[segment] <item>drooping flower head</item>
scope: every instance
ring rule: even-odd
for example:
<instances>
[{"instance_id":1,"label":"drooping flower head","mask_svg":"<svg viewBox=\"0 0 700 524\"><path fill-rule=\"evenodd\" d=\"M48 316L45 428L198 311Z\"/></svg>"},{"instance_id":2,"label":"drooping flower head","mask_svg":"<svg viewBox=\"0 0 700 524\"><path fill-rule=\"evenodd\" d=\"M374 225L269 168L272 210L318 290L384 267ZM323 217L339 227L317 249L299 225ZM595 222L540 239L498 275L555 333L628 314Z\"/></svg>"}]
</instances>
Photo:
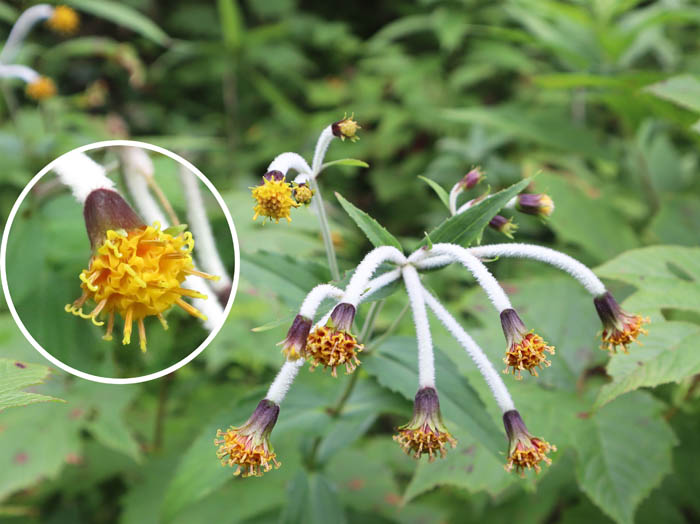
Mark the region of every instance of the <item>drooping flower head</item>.
<instances>
[{"instance_id":1,"label":"drooping flower head","mask_svg":"<svg viewBox=\"0 0 700 524\"><path fill-rule=\"evenodd\" d=\"M282 465L276 459L276 455L269 441L270 434L275 425L279 412L279 406L268 399L262 399L251 416L243 426L237 427L232 426L226 431L218 430L213 444L218 445L217 455L223 466L237 466L234 476L240 475L244 478L250 476L260 476L274 467L278 468Z\"/></svg>"},{"instance_id":2,"label":"drooping flower head","mask_svg":"<svg viewBox=\"0 0 700 524\"><path fill-rule=\"evenodd\" d=\"M446 445L450 444L453 449L456 445L456 441L448 431L443 422L439 404L438 392L432 387L424 387L419 389L415 396L413 417L409 423L399 428L399 433L393 437L407 454L419 459L424 454L428 454L430 463L439 455L443 459L447 452Z\"/></svg>"},{"instance_id":3,"label":"drooping flower head","mask_svg":"<svg viewBox=\"0 0 700 524\"><path fill-rule=\"evenodd\" d=\"M622 309L609 291L595 298L594 303L597 313L603 324L603 330L601 335L603 344L601 348L616 354L617 346L621 346L624 353L628 353L627 345L633 342L639 342L637 339L640 334L647 334L647 330L642 327L644 323L648 323L650 320L641 316L629 314Z\"/></svg>"},{"instance_id":4,"label":"drooping flower head","mask_svg":"<svg viewBox=\"0 0 700 524\"><path fill-rule=\"evenodd\" d=\"M76 32L80 22L80 18L77 12L68 6L60 5L53 9L53 13L46 23L53 31L63 35L70 35Z\"/></svg>"},{"instance_id":5,"label":"drooping flower head","mask_svg":"<svg viewBox=\"0 0 700 524\"><path fill-rule=\"evenodd\" d=\"M34 100L41 101L53 97L57 91L55 83L51 78L44 76L40 76L35 80L27 84L25 89L26 95Z\"/></svg>"},{"instance_id":6,"label":"drooping flower head","mask_svg":"<svg viewBox=\"0 0 700 524\"><path fill-rule=\"evenodd\" d=\"M285 175L279 171L270 171L263 176L261 184L255 187L251 188L253 197L257 203L254 208L255 215L252 220L256 220L258 216L266 217L278 223L280 219L284 218L291 222L290 212L292 208L298 207L301 205L294 200L293 195L293 188L285 179Z\"/></svg>"},{"instance_id":7,"label":"drooping flower head","mask_svg":"<svg viewBox=\"0 0 700 524\"><path fill-rule=\"evenodd\" d=\"M527 329L515 310L506 308L500 315L502 327L507 343L506 355L503 362L508 365L503 373L508 373L511 367L517 380L522 378L521 372L526 369L531 375L538 376L537 368L543 366L549 367L551 363L546 357L545 352L552 354L556 353L554 347L550 346L538 335Z\"/></svg>"},{"instance_id":8,"label":"drooping flower head","mask_svg":"<svg viewBox=\"0 0 700 524\"><path fill-rule=\"evenodd\" d=\"M346 138L353 142L359 141L359 136L357 136L357 131L362 128L354 119L354 113L348 118L346 113L343 119L332 124L332 132L334 136L344 141Z\"/></svg>"},{"instance_id":9,"label":"drooping flower head","mask_svg":"<svg viewBox=\"0 0 700 524\"><path fill-rule=\"evenodd\" d=\"M477 167L471 170L461 179L459 183L463 190L466 191L471 189L474 187L485 178L481 170Z\"/></svg>"},{"instance_id":10,"label":"drooping flower head","mask_svg":"<svg viewBox=\"0 0 700 524\"><path fill-rule=\"evenodd\" d=\"M305 182L300 184L295 184L293 188L293 195L296 202L300 204L307 205L311 202L314 192Z\"/></svg>"},{"instance_id":11,"label":"drooping flower head","mask_svg":"<svg viewBox=\"0 0 700 524\"><path fill-rule=\"evenodd\" d=\"M521 194L517 196L516 206L519 211L528 214L538 216L545 218L551 216L555 208L554 203L550 196L546 194Z\"/></svg>"},{"instance_id":12,"label":"drooping flower head","mask_svg":"<svg viewBox=\"0 0 700 524\"><path fill-rule=\"evenodd\" d=\"M356 337L350 333L355 314L355 308L352 304L340 303L335 307L327 324L316 328L310 333L307 340L306 353L311 363L312 370L322 364L325 369L330 367L332 376L337 378L337 367L344 365L348 374L353 372L360 363L357 354L363 350L364 346L358 343Z\"/></svg>"},{"instance_id":13,"label":"drooping flower head","mask_svg":"<svg viewBox=\"0 0 700 524\"><path fill-rule=\"evenodd\" d=\"M133 322L137 322L141 349L146 351L146 337L144 317L157 316L166 330L168 326L162 314L175 304L192 315L204 319L204 315L191 305L183 300L183 296L208 298L195 291L180 287L189 274L215 280L219 278L195 270L191 255L194 243L191 233L171 230L162 231L157 223L147 227L121 196L115 191L107 189L96 189L89 194L84 204L84 217L93 252L88 267L80 273L82 295L74 303L65 306L65 311L92 321L97 326L105 324L97 319L100 314L108 315L108 325L104 340L111 340L115 314L119 314L124 320L122 344L130 344ZM83 313L82 307L89 300L95 301L96 307L88 314Z\"/></svg>"},{"instance_id":14,"label":"drooping flower head","mask_svg":"<svg viewBox=\"0 0 700 524\"><path fill-rule=\"evenodd\" d=\"M297 360L306 356L306 351L307 341L312 324L312 320L301 315L297 315L288 331L285 339L277 345L283 345L282 353L286 356L287 360Z\"/></svg>"},{"instance_id":15,"label":"drooping flower head","mask_svg":"<svg viewBox=\"0 0 700 524\"><path fill-rule=\"evenodd\" d=\"M516 410L511 410L504 413L503 418L504 425L509 441L509 445L507 462L505 466L506 471L510 472L514 469L523 478L526 470L534 469L537 474L541 471L541 461L551 466L551 459L546 455L551 451L557 451L556 446L550 444L542 439L532 436L528 431L518 411Z\"/></svg>"},{"instance_id":16,"label":"drooping flower head","mask_svg":"<svg viewBox=\"0 0 700 524\"><path fill-rule=\"evenodd\" d=\"M502 233L509 238L513 239L513 233L518 229L518 225L514 223L512 218L507 218L500 215L495 215L491 220L488 225L493 229Z\"/></svg>"}]
</instances>

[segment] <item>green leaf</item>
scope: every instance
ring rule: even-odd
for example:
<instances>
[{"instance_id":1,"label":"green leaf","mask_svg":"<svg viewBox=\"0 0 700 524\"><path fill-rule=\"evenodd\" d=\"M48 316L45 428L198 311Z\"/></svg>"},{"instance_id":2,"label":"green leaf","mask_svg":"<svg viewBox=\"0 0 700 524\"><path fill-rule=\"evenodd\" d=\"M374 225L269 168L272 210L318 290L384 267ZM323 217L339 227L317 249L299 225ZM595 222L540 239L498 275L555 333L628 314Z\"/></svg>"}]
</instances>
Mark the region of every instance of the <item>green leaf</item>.
<instances>
[{"instance_id":1,"label":"green leaf","mask_svg":"<svg viewBox=\"0 0 700 524\"><path fill-rule=\"evenodd\" d=\"M661 308L670 308L700 312L700 248L679 246L650 246L643 248L627 251L596 269L596 273L602 277L618 280L636 286L639 290L627 301L638 309L657 310Z\"/></svg>"},{"instance_id":2,"label":"green leaf","mask_svg":"<svg viewBox=\"0 0 700 524\"><path fill-rule=\"evenodd\" d=\"M440 350L435 350L435 365L442 413L448 422L448 428L453 424L462 428L475 439L483 444L494 456L499 457L502 452L503 434L486 413L484 405L466 379L457 372L454 365ZM363 367L371 374L375 376L382 385L401 394L408 399L413 400L417 389L416 339L411 337L391 337L379 346L374 354L363 363ZM460 453L463 449L459 445L455 453Z\"/></svg>"},{"instance_id":3,"label":"green leaf","mask_svg":"<svg viewBox=\"0 0 700 524\"><path fill-rule=\"evenodd\" d=\"M697 347L697 342L700 337L700 325L680 322L663 322L649 325L649 335L642 337L643 345L635 345L630 348L630 354L619 353L612 356L607 366L607 372L614 380L601 388L596 401L596 407L600 407L623 394L641 387L653 387L670 382L678 382L687 377L700 373L700 352Z\"/></svg>"},{"instance_id":4,"label":"green leaf","mask_svg":"<svg viewBox=\"0 0 700 524\"><path fill-rule=\"evenodd\" d=\"M348 201L338 193L336 191L335 195L342 207L364 233L370 241L376 247L386 245L393 246L402 251L402 247L398 240L374 219L366 213L355 206Z\"/></svg>"},{"instance_id":5,"label":"green leaf","mask_svg":"<svg viewBox=\"0 0 700 524\"><path fill-rule=\"evenodd\" d=\"M218 10L221 21L221 26L224 42L227 49L234 51L240 48L244 37L244 28L240 11L235 0L218 0Z\"/></svg>"},{"instance_id":6,"label":"green leaf","mask_svg":"<svg viewBox=\"0 0 700 524\"><path fill-rule=\"evenodd\" d=\"M490 221L503 207L508 201L519 193L532 181L528 178L521 181L499 192L471 207L464 212L447 219L429 233L430 241L434 243L455 243L463 245L467 245L475 241L481 234ZM427 245L426 239L420 245Z\"/></svg>"},{"instance_id":7,"label":"green leaf","mask_svg":"<svg viewBox=\"0 0 700 524\"><path fill-rule=\"evenodd\" d=\"M449 195L447 191L441 186L436 182L426 177L420 175L417 177L426 182L435 192L439 197L445 206L449 209Z\"/></svg>"},{"instance_id":8,"label":"green leaf","mask_svg":"<svg viewBox=\"0 0 700 524\"><path fill-rule=\"evenodd\" d=\"M640 391L620 398L592 415L576 432L578 459L576 474L581 489L609 516L620 524L632 524L637 506L661 481L671 470L671 448L677 442L670 426L658 415L662 405L649 394Z\"/></svg>"},{"instance_id":9,"label":"green leaf","mask_svg":"<svg viewBox=\"0 0 700 524\"><path fill-rule=\"evenodd\" d=\"M647 86L644 90L653 94L658 97L676 104L692 111L700 112L700 80L694 76L687 74L670 77L669 79Z\"/></svg>"},{"instance_id":10,"label":"green leaf","mask_svg":"<svg viewBox=\"0 0 700 524\"><path fill-rule=\"evenodd\" d=\"M175 226L171 226L163 230L163 233L175 236L185 232L187 230L188 226L187 224L180 224Z\"/></svg>"},{"instance_id":11,"label":"green leaf","mask_svg":"<svg viewBox=\"0 0 700 524\"><path fill-rule=\"evenodd\" d=\"M43 383L49 375L51 371L49 367L41 365L22 362L11 359L0 358L0 412L10 407L24 406L38 402L57 401L63 400L44 395L22 391L26 387Z\"/></svg>"},{"instance_id":12,"label":"green leaf","mask_svg":"<svg viewBox=\"0 0 700 524\"><path fill-rule=\"evenodd\" d=\"M163 46L167 46L170 42L170 38L164 31L148 18L136 10L124 4L106 0L101 0L97 2L93 0L66 0L65 3L80 10L105 19L110 21L116 24L127 28L146 37Z\"/></svg>"},{"instance_id":13,"label":"green leaf","mask_svg":"<svg viewBox=\"0 0 700 524\"><path fill-rule=\"evenodd\" d=\"M346 159L341 159L333 161L323 164L322 170L328 167L339 165L340 166L350 166L367 168L370 167L368 163L358 159L348 158L344 158Z\"/></svg>"}]
</instances>

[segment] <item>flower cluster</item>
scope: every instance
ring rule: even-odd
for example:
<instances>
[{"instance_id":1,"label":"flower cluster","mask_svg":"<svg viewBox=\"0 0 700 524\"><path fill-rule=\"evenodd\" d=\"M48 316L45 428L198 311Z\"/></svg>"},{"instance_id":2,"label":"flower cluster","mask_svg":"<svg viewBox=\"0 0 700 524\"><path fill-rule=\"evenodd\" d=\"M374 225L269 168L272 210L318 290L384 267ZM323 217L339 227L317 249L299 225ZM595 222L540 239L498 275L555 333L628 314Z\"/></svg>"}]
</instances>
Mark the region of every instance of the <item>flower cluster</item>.
<instances>
[{"instance_id":1,"label":"flower cluster","mask_svg":"<svg viewBox=\"0 0 700 524\"><path fill-rule=\"evenodd\" d=\"M110 189L96 189L87 196L84 205L85 222L93 251L88 267L80 273L82 295L74 302L65 306L65 311L89 320L100 327L105 323L98 320L100 314L108 315L108 324L104 340L112 340L115 314L119 314L124 320L122 344L130 344L133 323L137 323L141 350L146 351L147 343L144 319L150 316L157 316L163 326L167 330L167 324L163 314L173 306L177 305L191 315L204 319L204 315L195 307L184 301L182 297L207 299L206 295L181 286L190 274L209 279L219 278L196 270L191 255L195 243L190 232L161 230L158 223L147 227L138 216L118 193ZM83 305L91 299L96 305L90 313L83 313Z\"/></svg>"},{"instance_id":2,"label":"flower cluster","mask_svg":"<svg viewBox=\"0 0 700 524\"><path fill-rule=\"evenodd\" d=\"M356 354L363 349L368 330L363 328L359 339L351 332L357 309L362 302L371 300L376 292L401 278L411 308L417 343L418 387L414 400L413 417L398 429L394 439L408 455L420 460L426 454L428 461L446 457L449 448L457 445L442 417L436 381L431 329L427 313L428 308L473 360L502 412L505 431L509 443L505 469L523 475L528 471L540 472L543 464L551 464L550 454L557 447L529 433L506 386L502 375L463 327L425 287L421 280L420 271L436 269L455 263L466 268L486 294L499 316L506 342L504 374L511 372L520 380L525 370L534 378L542 368L552 365L548 357L555 354L554 347L525 325L503 288L483 262L501 257L529 258L549 264L571 275L593 296L595 307L603 324L603 346L613 352L620 346L626 352L629 344L646 331L642 327L649 319L625 313L590 268L564 254L541 246L513 243L486 245L468 248L446 243L434 243L406 255L397 248L385 245L370 251L356 267L344 290L329 284L319 284L307 294L282 344L285 362L270 387L264 400L278 406L284 399L304 362L309 361L312 369L318 366L330 368L333 376L342 365L350 374L361 364ZM549 217L555 208L552 199L544 194L525 193L514 198L505 207L542 217ZM475 188L483 178L482 172L475 167L456 183L449 195L449 206L452 214L460 213L490 196L484 195L457 207L459 194ZM218 449L227 463L249 471L251 459L255 465L258 459L249 452L242 452L241 431L234 428L230 441L235 440L235 453L228 452L231 447ZM325 135L352 139L356 130L350 119L335 123L324 131ZM305 162L297 155L285 153L276 158L271 167L287 166L303 173ZM511 235L515 228L511 220L496 214L491 221L491 226ZM273 423L257 426L255 443L266 442ZM328 144L321 135L313 165L320 166ZM317 312L323 301L331 299L335 304L331 311L317 320ZM448 422L456 415L447 411ZM378 275L379 267L390 269ZM261 454L270 447L266 443Z\"/></svg>"}]
</instances>

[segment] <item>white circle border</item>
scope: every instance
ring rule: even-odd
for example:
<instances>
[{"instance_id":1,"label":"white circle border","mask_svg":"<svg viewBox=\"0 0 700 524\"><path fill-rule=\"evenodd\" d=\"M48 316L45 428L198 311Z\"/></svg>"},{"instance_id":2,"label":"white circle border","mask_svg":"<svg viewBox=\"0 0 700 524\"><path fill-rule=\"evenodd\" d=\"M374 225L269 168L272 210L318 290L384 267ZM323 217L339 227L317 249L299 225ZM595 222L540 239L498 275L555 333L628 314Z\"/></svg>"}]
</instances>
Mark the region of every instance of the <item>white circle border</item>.
<instances>
[{"instance_id":1,"label":"white circle border","mask_svg":"<svg viewBox=\"0 0 700 524\"><path fill-rule=\"evenodd\" d=\"M187 160L177 154L159 146L134 140L107 140L97 142L76 148L56 158L35 175L20 194L12 208L4 228L0 250L0 275L4 295L11 314L22 334L39 353L50 362L64 371L80 378L99 383L123 385L140 383L158 379L175 371L192 361L209 345L220 331L229 315L238 289L240 269L240 250L238 237L232 217L222 197L216 188L200 170ZM122 378L103 377L84 372L69 366L53 356L40 345L27 330L17 312L11 298L6 271L6 260L8 239L13 222L20 207L27 195L43 176L50 171L58 160L67 154L84 152L114 146L138 147L159 153L174 160L194 173L206 186L211 191L224 214L231 233L234 249L234 272L230 297L224 309L222 321L195 350L178 362L160 371L138 377Z\"/></svg>"}]
</instances>

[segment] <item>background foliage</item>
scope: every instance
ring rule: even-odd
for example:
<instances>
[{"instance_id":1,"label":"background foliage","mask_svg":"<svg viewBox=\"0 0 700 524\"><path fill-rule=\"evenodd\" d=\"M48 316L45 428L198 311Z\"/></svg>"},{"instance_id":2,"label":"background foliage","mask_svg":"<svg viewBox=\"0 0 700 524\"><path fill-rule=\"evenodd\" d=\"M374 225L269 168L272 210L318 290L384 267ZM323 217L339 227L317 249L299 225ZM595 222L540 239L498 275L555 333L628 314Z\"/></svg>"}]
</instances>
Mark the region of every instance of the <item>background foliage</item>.
<instances>
[{"instance_id":1,"label":"background foliage","mask_svg":"<svg viewBox=\"0 0 700 524\"><path fill-rule=\"evenodd\" d=\"M221 190L236 222L243 253L240 293L223 331L201 357L166 380L131 387L97 386L55 371L30 393L66 400L12 408L0 412L0 513L11 522L210 522L464 522L691 522L700 519L696 493L699 419L697 335L700 330L698 132L700 10L693 2L636 0L550 2L541 0L378 2L368 12L351 3L277 1L265 2L121 2L70 0L84 14L80 35L64 40L37 29L19 59L56 79L61 95L37 107L10 85L5 87L0 128L2 217L31 176L57 155L84 143L128 135L176 150L194 162ZM553 465L535 480L522 481L503 472L505 443L496 409L463 352L437 325L438 379L446 419L461 444L443 462L417 464L405 457L389 435L409 416L415 387L412 326L405 316L387 337L381 336L405 309L405 294L391 294L377 318L377 340L364 358L347 403L340 402L352 377L302 373L285 403L272 440L284 466L260 479L236 480L216 460L212 443L215 428L244 422L282 360L276 346L306 291L329 277L314 215L298 209L290 226L253 224L249 190L275 154L292 149L308 156L319 130L353 110L364 127L360 143L333 144L329 159L353 156L367 161L371 168L335 167L320 179L327 198L335 191L385 225L407 248L416 245L448 212L419 174L448 188L474 164L483 166L494 189L540 171L534 188L551 194L558 208L547 224L519 216L518 239L558 248L594 266L629 309L652 317L650 335L627 356L608 357L596 348L598 324L589 298L574 282L529 261L500 261L492 266L526 320L558 347L554 363L538 380L507 381L529 427L558 446ZM502 357L502 333L481 292L455 267L425 277L496 362ZM18 361L34 374L11 390L24 404L33 400L17 392L46 377L42 362L4 311L0 317L1 381L15 380ZM342 269L350 268L371 245L336 200L328 198ZM0 3L3 32L24 4ZM504 240L487 229L484 242Z\"/></svg>"}]
</instances>

